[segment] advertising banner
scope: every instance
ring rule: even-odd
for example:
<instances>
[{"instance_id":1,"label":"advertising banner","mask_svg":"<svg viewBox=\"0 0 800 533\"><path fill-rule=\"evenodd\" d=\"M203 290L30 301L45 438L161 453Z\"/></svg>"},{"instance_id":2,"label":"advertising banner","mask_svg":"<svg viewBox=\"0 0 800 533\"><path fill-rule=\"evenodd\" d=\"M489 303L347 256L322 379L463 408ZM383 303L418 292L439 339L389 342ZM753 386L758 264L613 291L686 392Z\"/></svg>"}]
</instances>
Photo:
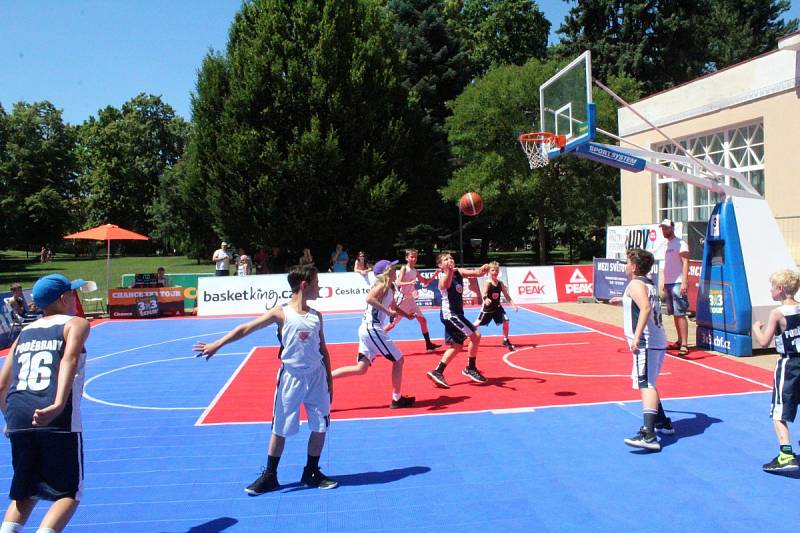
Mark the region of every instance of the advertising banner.
<instances>
[{"instance_id":1,"label":"advertising banner","mask_svg":"<svg viewBox=\"0 0 800 533\"><path fill-rule=\"evenodd\" d=\"M614 297L622 297L629 280L625 272L626 261L613 259L594 258L594 297L599 300L608 300ZM657 261L653 266L648 277L653 280L653 283L658 287L658 277L659 267Z\"/></svg>"},{"instance_id":2,"label":"advertising banner","mask_svg":"<svg viewBox=\"0 0 800 533\"><path fill-rule=\"evenodd\" d=\"M196 306L197 283L198 277L214 276L214 273L180 273L176 274L168 273L166 276L169 282L169 286L179 286L183 288L184 294L184 305L188 313ZM132 287L134 280L134 274L123 274L121 287Z\"/></svg>"},{"instance_id":3,"label":"advertising banner","mask_svg":"<svg viewBox=\"0 0 800 533\"><path fill-rule=\"evenodd\" d=\"M589 265L576 266L575 264L570 266L558 266L554 267L558 302L574 302L583 297L592 297L594 293L593 290L593 266Z\"/></svg>"},{"instance_id":4,"label":"advertising banner","mask_svg":"<svg viewBox=\"0 0 800 533\"><path fill-rule=\"evenodd\" d=\"M198 316L235 315L246 315L261 314L266 310L285 303L291 298L291 291L285 274L270 275L206 277L199 278L197 296ZM367 277L356 273L319 273L320 295L318 299L310 302L310 306L320 311L342 311L363 310L366 305L365 300L371 286L372 276Z\"/></svg>"},{"instance_id":5,"label":"advertising banner","mask_svg":"<svg viewBox=\"0 0 800 533\"><path fill-rule=\"evenodd\" d=\"M663 260L666 241L658 224L644 224L646 225L607 226L606 245L606 258L626 260L626 249L639 248L652 252L657 260ZM675 225L675 235L681 236L683 229L683 223L678 221Z\"/></svg>"},{"instance_id":6,"label":"advertising banner","mask_svg":"<svg viewBox=\"0 0 800 533\"><path fill-rule=\"evenodd\" d=\"M171 287L167 288L149 288L145 289L121 288L109 290L108 299L108 307L109 317L113 319L126 318L155 318L161 316L178 316L184 314L184 296L182 287Z\"/></svg>"},{"instance_id":7,"label":"advertising banner","mask_svg":"<svg viewBox=\"0 0 800 533\"><path fill-rule=\"evenodd\" d=\"M695 261L689 260L688 281L688 296L689 306L688 308L691 313L696 313L697 307L697 298L699 287L702 265L702 261Z\"/></svg>"},{"instance_id":8,"label":"advertising banner","mask_svg":"<svg viewBox=\"0 0 800 533\"><path fill-rule=\"evenodd\" d=\"M549 266L542 267L507 267L506 274L508 279L509 293L512 299L519 303L556 303L558 299L554 272L554 268Z\"/></svg>"}]
</instances>

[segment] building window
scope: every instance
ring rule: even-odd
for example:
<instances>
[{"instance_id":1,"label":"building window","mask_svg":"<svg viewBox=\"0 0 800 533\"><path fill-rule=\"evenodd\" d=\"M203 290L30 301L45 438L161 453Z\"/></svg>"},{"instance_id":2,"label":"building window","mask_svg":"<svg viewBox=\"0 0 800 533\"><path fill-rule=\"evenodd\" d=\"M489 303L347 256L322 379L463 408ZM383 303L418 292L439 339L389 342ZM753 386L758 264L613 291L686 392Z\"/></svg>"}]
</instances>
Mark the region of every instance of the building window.
<instances>
[{"instance_id":1,"label":"building window","mask_svg":"<svg viewBox=\"0 0 800 533\"><path fill-rule=\"evenodd\" d=\"M747 177L752 185L760 194L764 195L764 146L763 123L757 123L680 140L680 145L699 160L739 171ZM669 177L656 174L658 219L670 218L676 221L707 221L715 204L723 198L719 195L692 185L686 184ZM686 155L671 143L663 143L654 146L653 151L671 154ZM689 173L695 173L694 166L662 160L657 163ZM739 186L736 180L726 176L725 183L735 187Z\"/></svg>"}]
</instances>

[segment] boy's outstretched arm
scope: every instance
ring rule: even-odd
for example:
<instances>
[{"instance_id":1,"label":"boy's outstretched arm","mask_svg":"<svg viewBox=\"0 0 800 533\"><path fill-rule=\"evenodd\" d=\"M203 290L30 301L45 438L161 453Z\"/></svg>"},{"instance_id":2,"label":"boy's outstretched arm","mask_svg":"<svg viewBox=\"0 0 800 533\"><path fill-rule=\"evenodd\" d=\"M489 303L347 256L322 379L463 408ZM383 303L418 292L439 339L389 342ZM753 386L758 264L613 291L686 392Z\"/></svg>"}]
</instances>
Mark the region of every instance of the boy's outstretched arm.
<instances>
[{"instance_id":1,"label":"boy's outstretched arm","mask_svg":"<svg viewBox=\"0 0 800 533\"><path fill-rule=\"evenodd\" d=\"M274 323L282 324L283 320L283 311L281 307L275 307L254 320L238 326L219 339L211 343L197 342L193 345L193 351L199 352L195 357L205 357L208 361L223 346L229 343L242 338L257 330L265 327Z\"/></svg>"}]
</instances>

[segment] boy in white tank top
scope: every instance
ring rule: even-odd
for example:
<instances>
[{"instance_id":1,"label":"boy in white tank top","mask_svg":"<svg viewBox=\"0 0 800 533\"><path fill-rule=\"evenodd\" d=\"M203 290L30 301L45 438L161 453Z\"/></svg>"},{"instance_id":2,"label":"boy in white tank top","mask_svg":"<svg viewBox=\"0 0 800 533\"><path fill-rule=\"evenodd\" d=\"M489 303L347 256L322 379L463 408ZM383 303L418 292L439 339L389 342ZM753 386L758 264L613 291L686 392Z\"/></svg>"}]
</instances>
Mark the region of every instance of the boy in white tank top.
<instances>
[{"instance_id":1,"label":"boy in white tank top","mask_svg":"<svg viewBox=\"0 0 800 533\"><path fill-rule=\"evenodd\" d=\"M378 355L382 356L392 362L392 399L390 405L391 409L413 407L416 397L401 395L402 378L404 359L402 353L384 331L383 327L387 317L394 317L398 310L394 298L394 285L396 274L394 267L398 261L380 260L373 267L376 280L367 297L367 304L359 330L359 346L356 364L335 369L332 373L333 379L357 375L365 375Z\"/></svg>"},{"instance_id":2,"label":"boy in white tank top","mask_svg":"<svg viewBox=\"0 0 800 533\"><path fill-rule=\"evenodd\" d=\"M429 279L427 279L420 275L415 268L418 258L418 251L414 249L405 249L406 264L401 267L395 283L398 289L397 296L397 302L398 308L404 311L405 315L399 314L394 315L391 321L385 328L386 333L390 332L403 318L416 318L419 324L426 343L426 351L433 351L441 346L432 342L430 338L426 318L417 305L415 297L416 290L415 288L418 281L424 285L428 285L436 279L436 274Z\"/></svg>"},{"instance_id":3,"label":"boy in white tank top","mask_svg":"<svg viewBox=\"0 0 800 533\"><path fill-rule=\"evenodd\" d=\"M280 307L274 307L256 319L238 326L213 343L197 342L192 349L208 360L223 346L272 324L277 324L281 343L280 357L282 364L278 373L271 435L268 453L268 464L259 477L244 490L253 497L280 488L277 476L277 467L284 448L286 437L297 432L299 428L300 404L305 405L310 433L308 444L308 458L300 482L308 486L323 489L334 489L339 483L320 472L319 463L330 418L330 404L333 392L329 353L324 340L322 315L307 305L307 301L319 298L319 286L317 270L312 266L305 265L292 268L287 277L292 293L291 301Z\"/></svg>"},{"instance_id":4,"label":"boy in white tank top","mask_svg":"<svg viewBox=\"0 0 800 533\"><path fill-rule=\"evenodd\" d=\"M626 338L633 357L632 374L632 387L640 391L643 411L643 425L635 436L624 439L624 443L630 446L653 451L661 451L661 445L656 436L656 430L666 434L671 434L675 432L670 419L665 415L656 386L657 379L666 353L666 337L662 320L658 290L650 279L646 277L655 261L651 252L639 249L632 249L627 252L626 273L631 280L628 284L622 298L616 297L609 301L613 304L622 304L624 309L624 329Z\"/></svg>"},{"instance_id":5,"label":"boy in white tank top","mask_svg":"<svg viewBox=\"0 0 800 533\"><path fill-rule=\"evenodd\" d=\"M772 299L780 302L781 306L771 311L766 325L760 321L754 322L751 333L758 343L764 348L768 347L774 336L777 350L780 356L776 363L771 408L770 412L775 432L779 442L779 454L769 463L763 464L762 469L767 472L795 472L800 470L800 465L792 449L790 433L787 422L794 422L800 400L800 303L794 298L800 288L800 273L789 269L773 274L770 278Z\"/></svg>"}]
</instances>

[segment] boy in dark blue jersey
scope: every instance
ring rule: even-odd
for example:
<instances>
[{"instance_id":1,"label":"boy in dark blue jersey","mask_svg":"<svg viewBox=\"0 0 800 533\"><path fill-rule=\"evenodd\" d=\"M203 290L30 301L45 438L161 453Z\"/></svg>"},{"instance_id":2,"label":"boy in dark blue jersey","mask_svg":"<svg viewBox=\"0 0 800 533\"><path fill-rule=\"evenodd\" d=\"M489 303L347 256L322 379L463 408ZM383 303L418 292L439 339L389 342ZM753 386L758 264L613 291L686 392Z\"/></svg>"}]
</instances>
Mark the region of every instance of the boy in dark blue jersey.
<instances>
[{"instance_id":1,"label":"boy in dark blue jersey","mask_svg":"<svg viewBox=\"0 0 800 533\"><path fill-rule=\"evenodd\" d=\"M85 356L84 345L89 333L89 325L85 319L73 316L76 311L76 289L84 284L84 280L71 281L59 274L52 274L39 279L34 285L32 294L35 304L44 311L44 316L24 329L11 348L0 373L0 405L6 421L5 431L11 442L14 474L9 493L11 501L0 527L0 533L16 533L21 531L39 499L52 500L52 504L40 523L39 532L60 532L67 524L77 508L82 493L83 477L82 431L79 404L83 389Z\"/></svg>"},{"instance_id":2,"label":"boy in dark blue jersey","mask_svg":"<svg viewBox=\"0 0 800 533\"><path fill-rule=\"evenodd\" d=\"M771 311L766 325L761 321L753 322L752 335L763 348L768 347L774 336L776 348L780 356L777 362L774 374L774 384L770 414L779 443L779 454L769 463L762 465L765 472L794 472L800 469L797 459L793 452L787 421L794 422L800 400L800 304L794 297L800 288L800 274L792 270L786 270L772 274L770 278L772 299L781 303L779 307Z\"/></svg>"},{"instance_id":3,"label":"boy in dark blue jersey","mask_svg":"<svg viewBox=\"0 0 800 533\"><path fill-rule=\"evenodd\" d=\"M468 365L461 373L476 382L483 383L488 380L476 369L476 358L481 336L472 323L464 316L463 303L464 278L483 276L489 270L489 265L485 264L479 269L472 269L456 268L451 254L447 253L437 255L437 265L440 271L439 278L439 287L442 299L440 318L445 328L445 340L449 347L444 353L437 368L427 373L428 378L432 380L437 386L444 388L450 387L444 377L443 373L450 360L463 349L463 345L468 337L471 342L468 352Z\"/></svg>"}]
</instances>

